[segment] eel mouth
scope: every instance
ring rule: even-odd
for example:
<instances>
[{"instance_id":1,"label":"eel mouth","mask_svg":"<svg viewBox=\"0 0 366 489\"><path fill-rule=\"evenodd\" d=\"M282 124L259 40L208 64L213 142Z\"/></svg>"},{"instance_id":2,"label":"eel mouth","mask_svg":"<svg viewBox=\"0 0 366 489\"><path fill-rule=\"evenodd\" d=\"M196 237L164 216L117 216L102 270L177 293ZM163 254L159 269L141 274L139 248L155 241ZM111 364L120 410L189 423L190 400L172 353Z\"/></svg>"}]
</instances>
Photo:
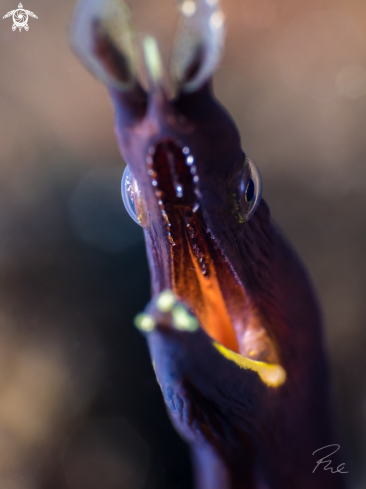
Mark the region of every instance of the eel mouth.
<instances>
[{"instance_id":1,"label":"eel mouth","mask_svg":"<svg viewBox=\"0 0 366 489\"><path fill-rule=\"evenodd\" d=\"M157 197L170 254L170 265L171 287L175 294L189 306L208 335L219 344L233 352L254 361L272 364L279 364L278 354L273 342L267 332L262 318L235 273L233 266L228 261L206 224L203 212L200 206L199 176L194 157L189 148L171 139L163 139L150 148L147 158L148 172Z\"/></svg>"}]
</instances>

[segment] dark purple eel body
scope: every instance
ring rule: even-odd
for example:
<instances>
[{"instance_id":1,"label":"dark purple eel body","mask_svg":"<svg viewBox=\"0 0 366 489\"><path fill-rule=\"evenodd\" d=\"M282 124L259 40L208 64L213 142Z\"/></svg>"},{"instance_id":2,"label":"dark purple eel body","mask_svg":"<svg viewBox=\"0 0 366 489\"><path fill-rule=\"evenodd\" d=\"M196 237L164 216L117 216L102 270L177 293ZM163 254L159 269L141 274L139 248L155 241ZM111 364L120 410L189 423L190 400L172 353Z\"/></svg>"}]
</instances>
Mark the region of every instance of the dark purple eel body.
<instances>
[{"instance_id":1,"label":"dark purple eel body","mask_svg":"<svg viewBox=\"0 0 366 489\"><path fill-rule=\"evenodd\" d=\"M155 370L172 422L180 434L192 447L197 478L197 487L201 489L294 489L337 489L343 487L341 475L318 469L313 475L316 460L312 453L317 449L335 442L331 433L327 380L319 309L306 273L300 261L272 223L268 207L263 200L250 221L238 225L225 208L226 188L236 168L243 160L239 137L233 122L212 96L209 86L205 86L198 93L181 96L176 103L168 103L161 94L151 97L144 116L137 126L130 125L123 98L117 93L112 94L117 115L116 126L121 152L136 176L151 216L152 226L145 230L147 249L151 271L153 296L172 286L170 248L154 189L148 176L146 160L150 149L167 138L181 142L194 154L199 176L200 203L209 240L215 242L238 278L274 341L287 376L285 384L276 388L266 387L255 372L242 369L222 356L212 345L212 341L202 328L194 333L181 332L163 325L147 335ZM154 127L154 134L145 133L145 128ZM153 304L148 311L154 315ZM190 306L194 312L194 302Z\"/></svg>"},{"instance_id":2,"label":"dark purple eel body","mask_svg":"<svg viewBox=\"0 0 366 489\"><path fill-rule=\"evenodd\" d=\"M209 77L195 89L185 90L183 82L173 99L168 99L161 83L154 81L149 92L145 91L130 70L126 55L118 47L109 31L109 21L95 14L85 23L90 40L88 48L107 75L125 85L109 87L116 113L116 132L122 156L128 164L139 189L140 221L144 228L152 281L152 300L146 311L155 326L146 334L157 379L161 387L169 415L178 432L191 445L196 476L196 487L202 489L343 489L344 475L319 468L313 473L316 463L315 450L334 443L331 427L326 366L319 309L307 274L299 259L272 223L268 207L263 199L250 219L246 219L252 185L242 172L246 162L235 123L213 96ZM240 367L215 346L213 339L237 355L270 365L279 364L286 373L286 380L278 385L267 385L256 371ZM163 314L156 303L159 293L171 289L182 306L200 325L193 331L178 329L171 314ZM202 62L198 54L186 74L188 81L195 78ZM247 192L241 196L237 183L243 177ZM340 463L334 454L331 465L336 468ZM83 48L77 48L85 58Z\"/></svg>"}]
</instances>

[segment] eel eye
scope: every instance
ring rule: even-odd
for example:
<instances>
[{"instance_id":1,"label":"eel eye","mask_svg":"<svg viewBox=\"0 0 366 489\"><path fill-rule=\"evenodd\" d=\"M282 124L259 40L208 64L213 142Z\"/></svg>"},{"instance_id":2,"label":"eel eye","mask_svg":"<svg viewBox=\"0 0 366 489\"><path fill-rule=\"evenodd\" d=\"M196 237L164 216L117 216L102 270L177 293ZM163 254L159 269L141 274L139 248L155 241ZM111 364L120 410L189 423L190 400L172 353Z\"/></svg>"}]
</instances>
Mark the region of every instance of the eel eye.
<instances>
[{"instance_id":1,"label":"eel eye","mask_svg":"<svg viewBox=\"0 0 366 489\"><path fill-rule=\"evenodd\" d=\"M243 222L249 220L255 212L261 199L262 185L259 171L255 164L246 156L243 167L239 173L237 180L236 180L238 187L235 193L239 204L240 211L239 216L239 220Z\"/></svg>"},{"instance_id":2,"label":"eel eye","mask_svg":"<svg viewBox=\"0 0 366 489\"><path fill-rule=\"evenodd\" d=\"M136 180L132 174L128 165L125 168L122 178L121 185L121 189L122 199L126 209L131 218L138 224L143 227L144 214L142 202L142 197Z\"/></svg>"}]
</instances>

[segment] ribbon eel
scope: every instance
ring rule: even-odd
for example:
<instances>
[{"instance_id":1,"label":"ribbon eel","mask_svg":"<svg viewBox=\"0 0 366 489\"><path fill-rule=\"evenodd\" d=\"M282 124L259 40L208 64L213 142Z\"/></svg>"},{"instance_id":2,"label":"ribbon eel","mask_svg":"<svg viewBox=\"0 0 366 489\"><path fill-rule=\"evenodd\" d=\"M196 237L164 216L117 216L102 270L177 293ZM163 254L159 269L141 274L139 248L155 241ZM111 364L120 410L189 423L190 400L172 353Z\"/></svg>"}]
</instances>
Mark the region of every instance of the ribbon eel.
<instances>
[{"instance_id":1,"label":"ribbon eel","mask_svg":"<svg viewBox=\"0 0 366 489\"><path fill-rule=\"evenodd\" d=\"M261 180L257 167L242 150L238 130L229 115L214 97L211 80L222 51L224 35L224 16L217 0L186 0L180 4L181 18L167 75L154 37L143 38L142 50L148 77L148 88L144 88L139 71L138 47L127 5L121 0L83 0L77 6L72 26L73 46L85 65L108 87L115 109L116 133L121 153L127 164L122 183L123 198L129 213L144 230L152 281L152 299L145 312L136 317L136 324L146 335L157 379L161 387L169 415L176 429L192 448L197 489L337 489L343 487L343 476L319 469L314 473L314 451L333 442L321 321L316 299L306 272L299 259L271 221L269 208L261 197Z\"/></svg>"}]
</instances>

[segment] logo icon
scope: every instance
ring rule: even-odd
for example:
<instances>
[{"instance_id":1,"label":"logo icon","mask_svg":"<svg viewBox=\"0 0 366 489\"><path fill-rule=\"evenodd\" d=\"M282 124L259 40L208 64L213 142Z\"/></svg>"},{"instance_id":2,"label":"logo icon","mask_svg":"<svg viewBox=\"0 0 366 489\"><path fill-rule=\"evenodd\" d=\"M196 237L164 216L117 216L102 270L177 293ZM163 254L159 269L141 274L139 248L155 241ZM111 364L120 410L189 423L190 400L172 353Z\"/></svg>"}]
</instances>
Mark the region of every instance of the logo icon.
<instances>
[{"instance_id":1,"label":"logo icon","mask_svg":"<svg viewBox=\"0 0 366 489\"><path fill-rule=\"evenodd\" d=\"M13 23L12 30L15 31L18 27L20 32L23 27L27 32L29 30L28 21L28 17L30 16L37 19L39 18L32 12L24 9L22 4L20 3L19 2L18 9L10 11L5 16L4 14L3 19L7 18L11 16L13 17Z\"/></svg>"}]
</instances>

